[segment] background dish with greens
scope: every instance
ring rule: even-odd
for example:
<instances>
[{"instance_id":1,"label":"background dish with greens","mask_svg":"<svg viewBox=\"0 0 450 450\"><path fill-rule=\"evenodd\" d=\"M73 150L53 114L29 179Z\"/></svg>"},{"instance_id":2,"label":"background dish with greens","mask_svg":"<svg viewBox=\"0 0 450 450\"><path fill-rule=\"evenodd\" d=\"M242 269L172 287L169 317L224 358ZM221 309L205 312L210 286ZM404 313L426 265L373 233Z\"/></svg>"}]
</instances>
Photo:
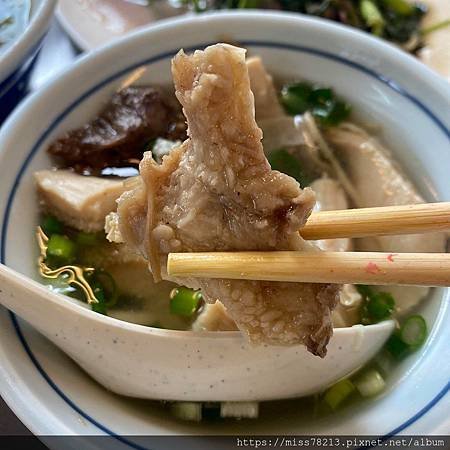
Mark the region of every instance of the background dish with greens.
<instances>
[{"instance_id":1,"label":"background dish with greens","mask_svg":"<svg viewBox=\"0 0 450 450\"><path fill-rule=\"evenodd\" d=\"M228 9L268 9L274 11L285 11L321 17L363 30L388 40L417 56L424 62L446 78L450 78L450 47L447 43L450 39L450 3L446 0L419 0L415 2L408 0L168 0L151 0L139 2L128 0L60 0L57 12L59 20L74 41L84 50L91 50L148 23L176 15L186 13L221 11Z\"/></svg>"}]
</instances>

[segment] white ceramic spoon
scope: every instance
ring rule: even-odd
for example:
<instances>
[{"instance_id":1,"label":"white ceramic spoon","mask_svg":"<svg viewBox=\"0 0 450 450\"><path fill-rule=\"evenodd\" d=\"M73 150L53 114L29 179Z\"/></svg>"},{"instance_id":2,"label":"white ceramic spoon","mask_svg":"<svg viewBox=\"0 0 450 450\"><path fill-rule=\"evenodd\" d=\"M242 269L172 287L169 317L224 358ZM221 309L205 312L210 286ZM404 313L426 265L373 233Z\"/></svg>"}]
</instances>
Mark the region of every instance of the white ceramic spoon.
<instances>
[{"instance_id":1,"label":"white ceramic spoon","mask_svg":"<svg viewBox=\"0 0 450 450\"><path fill-rule=\"evenodd\" d=\"M225 400L240 401L279 399L307 395L322 390L332 383L358 369L375 355L389 336L394 327L394 321L386 321L375 325L336 329L328 347L328 355L323 359L310 355L303 346L285 347L251 346L239 332L206 332L200 333L157 329L129 323L95 313L66 297L52 292L42 285L0 264L0 303L30 323L74 360L88 373L106 388L119 394L142 398L168 400L217 401Z\"/></svg>"}]
</instances>

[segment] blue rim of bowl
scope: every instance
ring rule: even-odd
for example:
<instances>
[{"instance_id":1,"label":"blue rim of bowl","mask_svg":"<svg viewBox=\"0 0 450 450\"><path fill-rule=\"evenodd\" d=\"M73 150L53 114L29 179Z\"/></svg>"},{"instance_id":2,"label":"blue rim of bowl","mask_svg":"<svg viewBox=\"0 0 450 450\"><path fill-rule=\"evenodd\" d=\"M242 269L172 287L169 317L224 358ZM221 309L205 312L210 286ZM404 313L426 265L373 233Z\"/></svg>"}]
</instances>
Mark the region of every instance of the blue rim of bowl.
<instances>
[{"instance_id":1,"label":"blue rim of bowl","mask_svg":"<svg viewBox=\"0 0 450 450\"><path fill-rule=\"evenodd\" d=\"M74 101L59 114L36 142L20 168L8 197L1 234L1 245L0 262L5 264L5 248L7 231L12 204L21 178L32 159L50 133L72 110L92 94L106 85L134 69L143 65L148 65L166 59L171 58L177 53L178 49L162 53L127 67L106 78L88 90ZM394 81L360 64L340 56L314 48L289 44L254 40L242 40L240 44L247 47L262 47L288 50L310 54L337 62L363 73L377 80L410 101L427 115L438 128L450 139L450 129L424 104L414 96L409 93ZM33 364L49 385L67 404L83 417L106 434L137 450L149 450L114 432L97 421L75 404L56 384L45 371L33 353L22 331L14 313L9 312L13 326L21 343ZM450 380L433 399L409 419L380 438L386 440L404 430L414 423L434 407L450 390ZM203 43L184 49L187 53L214 43Z\"/></svg>"}]
</instances>

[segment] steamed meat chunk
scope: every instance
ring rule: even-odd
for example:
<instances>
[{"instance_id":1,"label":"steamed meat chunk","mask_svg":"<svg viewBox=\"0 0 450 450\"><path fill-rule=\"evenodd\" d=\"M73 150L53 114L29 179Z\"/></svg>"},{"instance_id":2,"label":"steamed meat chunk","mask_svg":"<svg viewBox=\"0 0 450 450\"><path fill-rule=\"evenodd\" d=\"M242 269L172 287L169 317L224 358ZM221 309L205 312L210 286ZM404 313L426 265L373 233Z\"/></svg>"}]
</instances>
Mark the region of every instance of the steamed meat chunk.
<instances>
[{"instance_id":1,"label":"steamed meat chunk","mask_svg":"<svg viewBox=\"0 0 450 450\"><path fill-rule=\"evenodd\" d=\"M285 116L285 113L279 101L273 81L272 77L267 71L260 57L252 57L247 59L246 63L250 80L251 89L254 95L255 111L255 117L259 125L259 121L265 119L271 119Z\"/></svg>"},{"instance_id":2,"label":"steamed meat chunk","mask_svg":"<svg viewBox=\"0 0 450 450\"><path fill-rule=\"evenodd\" d=\"M120 198L118 210L120 229L125 242L130 242L149 259L151 271L156 279L167 278L166 270L167 254L171 252L244 250L316 250L301 239L297 231L305 222L314 205L314 193L309 189L301 189L296 181L288 176L271 169L264 155L261 140L262 134L254 120L254 104L245 63L245 51L228 45L219 44L187 56L182 51L174 58L172 68L177 94L187 119L189 139L164 159L162 165L156 164L148 152L140 165L142 183ZM204 298L210 303L220 300L242 331L246 332L252 341L282 345L305 344L312 353L322 356L326 355L326 346L332 334L331 311L336 304L338 288L332 285L266 282L233 280L184 279L173 280L193 288L201 288Z\"/></svg>"},{"instance_id":3,"label":"steamed meat chunk","mask_svg":"<svg viewBox=\"0 0 450 450\"><path fill-rule=\"evenodd\" d=\"M301 127L293 118L285 113L279 101L272 77L267 71L260 57L251 57L246 60L250 81L250 86L254 96L255 108L255 116L258 126L262 129L264 138L263 145L266 153L284 147L303 145L305 142Z\"/></svg>"},{"instance_id":4,"label":"steamed meat chunk","mask_svg":"<svg viewBox=\"0 0 450 450\"><path fill-rule=\"evenodd\" d=\"M326 135L327 139L333 146L339 158L343 163L352 184L358 192L359 202L356 206L361 208L368 207L412 204L426 202L414 186L392 160L388 150L376 139L367 134L362 128L350 123L345 123L337 127L329 129ZM445 252L447 236L443 233L428 233L425 239L423 235L381 236L376 238L365 238L360 240L360 246L365 250L392 252ZM383 286L381 290L391 292L396 299L397 308L399 313L407 313L422 299L428 294L430 288L411 286Z\"/></svg>"},{"instance_id":5,"label":"steamed meat chunk","mask_svg":"<svg viewBox=\"0 0 450 450\"><path fill-rule=\"evenodd\" d=\"M57 217L67 225L88 232L99 231L103 229L106 215L117 208L116 200L126 189L122 181L95 177L89 177L76 174L68 170L42 170L34 174L38 193L42 207Z\"/></svg>"}]
</instances>

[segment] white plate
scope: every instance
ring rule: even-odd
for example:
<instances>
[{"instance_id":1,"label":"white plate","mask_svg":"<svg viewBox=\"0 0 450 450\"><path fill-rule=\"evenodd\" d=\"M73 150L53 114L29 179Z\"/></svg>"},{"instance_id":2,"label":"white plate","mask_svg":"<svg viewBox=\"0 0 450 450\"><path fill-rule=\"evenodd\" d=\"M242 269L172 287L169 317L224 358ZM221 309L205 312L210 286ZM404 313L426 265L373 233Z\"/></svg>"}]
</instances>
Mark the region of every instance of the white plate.
<instances>
[{"instance_id":1,"label":"white plate","mask_svg":"<svg viewBox=\"0 0 450 450\"><path fill-rule=\"evenodd\" d=\"M260 41L247 44L254 53L262 54L271 69L287 74L300 72L309 78L333 85L360 110L364 110L376 121L384 121L384 131L393 143L398 157L429 199L450 199L450 188L448 184L450 118L445 113L450 95L450 88L441 80L410 57L364 34L322 21L305 19L294 15L243 13L208 16L161 23L126 38L118 44L88 55L55 81L35 94L16 111L0 132L0 144L11 138L15 143L8 159L2 158L0 185L0 224L9 205L6 201L19 169L32 148L68 128L84 122L98 107L129 70L150 62L160 69L146 72L150 79L166 80L170 57L181 46L190 47L213 41L226 33L244 41ZM16 322L5 310L0 310L0 393L16 413L33 432L39 434L110 434L120 441L122 435L194 433L291 434L327 433L338 434L445 433L450 429L449 407L450 349L448 344L450 312L448 290L438 290L421 311L433 326L426 348L404 361L389 377L389 387L385 395L365 404L348 408L341 413L314 421L302 411L301 403L295 401L263 406L273 411L258 421L229 422L192 425L176 421L154 403L123 398L109 393L86 376L74 363L28 326ZM2 260L27 274L33 273L34 263L23 256L29 254L32 243L31 228L34 218L25 202L33 202L31 179L25 176L17 185L18 196L12 203L10 227L3 227ZM45 157L41 152L37 158L27 158L24 168L25 172L45 163ZM75 114L69 113L74 105L79 105ZM21 124L26 119L26 134ZM26 116L33 111L33 121Z\"/></svg>"},{"instance_id":2,"label":"white plate","mask_svg":"<svg viewBox=\"0 0 450 450\"><path fill-rule=\"evenodd\" d=\"M151 0L153 4L152 8L139 6L122 0L60 0L55 14L63 27L72 39L82 50L89 51L108 43L128 33L132 30L149 24L163 18L185 13L185 8L174 9L170 4L170 0ZM430 35L426 40L428 45L420 53L420 59L426 64L450 81L450 26ZM450 4L448 0L419 0L431 9L424 20L424 28L450 18ZM171 1L176 5L176 0Z\"/></svg>"},{"instance_id":3,"label":"white plate","mask_svg":"<svg viewBox=\"0 0 450 450\"><path fill-rule=\"evenodd\" d=\"M121 0L60 0L56 12L58 19L71 38L82 50L89 51L108 43L124 35L137 28L144 26L161 19L184 13L186 8L174 8L165 0L155 0L152 7L144 7Z\"/></svg>"}]
</instances>

